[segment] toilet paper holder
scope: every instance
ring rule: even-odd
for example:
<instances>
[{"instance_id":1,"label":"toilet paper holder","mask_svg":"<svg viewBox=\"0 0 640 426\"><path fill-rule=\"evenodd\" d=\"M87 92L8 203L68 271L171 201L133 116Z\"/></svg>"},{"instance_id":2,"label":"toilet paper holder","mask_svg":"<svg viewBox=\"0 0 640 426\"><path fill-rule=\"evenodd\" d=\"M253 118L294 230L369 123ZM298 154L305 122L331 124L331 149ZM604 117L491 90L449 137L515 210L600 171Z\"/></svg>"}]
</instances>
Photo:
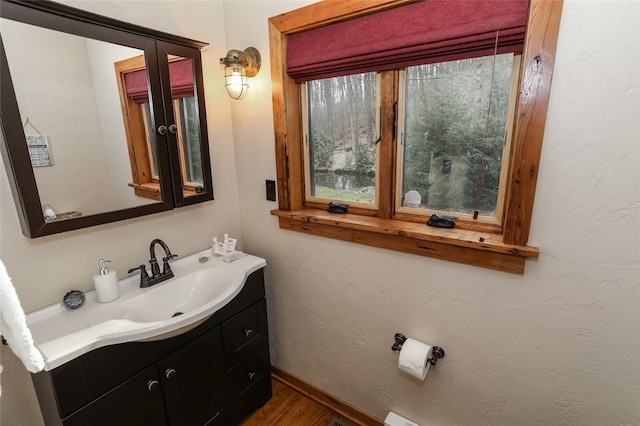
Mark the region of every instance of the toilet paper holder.
<instances>
[{"instance_id":1,"label":"toilet paper holder","mask_svg":"<svg viewBox=\"0 0 640 426\"><path fill-rule=\"evenodd\" d=\"M437 346L433 346L432 350L432 354L433 354L431 358L427 358L427 362L434 366L436 365L438 359L444 358L446 352L442 348ZM404 335L400 333L396 333L394 336L395 342L391 348L394 351L400 351L404 343L408 339Z\"/></svg>"}]
</instances>

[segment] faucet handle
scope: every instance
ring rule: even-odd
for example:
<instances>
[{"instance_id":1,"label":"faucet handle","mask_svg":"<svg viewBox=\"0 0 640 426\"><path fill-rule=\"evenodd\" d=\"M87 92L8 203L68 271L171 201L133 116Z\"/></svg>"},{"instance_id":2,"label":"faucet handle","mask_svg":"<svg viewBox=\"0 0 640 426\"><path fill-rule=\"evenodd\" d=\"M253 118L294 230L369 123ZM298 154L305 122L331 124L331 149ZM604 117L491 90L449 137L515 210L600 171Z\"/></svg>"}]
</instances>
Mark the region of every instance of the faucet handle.
<instances>
[{"instance_id":1,"label":"faucet handle","mask_svg":"<svg viewBox=\"0 0 640 426\"><path fill-rule=\"evenodd\" d=\"M165 275L169 275L173 276L173 273L169 264L168 261L175 258L179 256L178 255L172 254L168 254L167 256L163 258L163 267L162 274Z\"/></svg>"},{"instance_id":2,"label":"faucet handle","mask_svg":"<svg viewBox=\"0 0 640 426\"><path fill-rule=\"evenodd\" d=\"M147 284L150 278L146 270L146 265L143 264L138 267L135 267L128 270L128 273L131 273L137 270L141 271L140 272L140 287L142 288L147 287Z\"/></svg>"}]
</instances>

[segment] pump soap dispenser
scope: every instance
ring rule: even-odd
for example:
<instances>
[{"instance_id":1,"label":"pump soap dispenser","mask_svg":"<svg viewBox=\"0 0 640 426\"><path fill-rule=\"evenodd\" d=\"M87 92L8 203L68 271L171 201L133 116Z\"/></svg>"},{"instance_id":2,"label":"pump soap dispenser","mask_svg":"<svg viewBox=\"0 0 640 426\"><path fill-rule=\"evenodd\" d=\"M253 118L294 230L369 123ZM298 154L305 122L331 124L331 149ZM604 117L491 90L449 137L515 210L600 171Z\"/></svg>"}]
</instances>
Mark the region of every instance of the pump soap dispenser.
<instances>
[{"instance_id":1,"label":"pump soap dispenser","mask_svg":"<svg viewBox=\"0 0 640 426\"><path fill-rule=\"evenodd\" d=\"M115 270L111 271L105 266L105 262L110 262L109 260L101 259L99 260L100 266L100 271L99 275L94 275L93 278L97 301L101 303L106 303L114 301L120 297L120 290L117 275Z\"/></svg>"}]
</instances>

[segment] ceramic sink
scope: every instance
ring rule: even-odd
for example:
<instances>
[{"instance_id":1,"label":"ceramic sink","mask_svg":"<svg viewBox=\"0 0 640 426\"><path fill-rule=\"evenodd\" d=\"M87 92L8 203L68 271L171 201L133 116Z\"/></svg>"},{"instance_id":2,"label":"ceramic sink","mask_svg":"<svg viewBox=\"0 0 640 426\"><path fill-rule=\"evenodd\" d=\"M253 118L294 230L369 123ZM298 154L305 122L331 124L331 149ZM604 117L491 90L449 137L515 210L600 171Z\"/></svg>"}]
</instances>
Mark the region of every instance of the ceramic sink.
<instances>
[{"instance_id":1,"label":"ceramic sink","mask_svg":"<svg viewBox=\"0 0 640 426\"><path fill-rule=\"evenodd\" d=\"M265 259L249 255L229 263L223 261L221 257L213 256L209 249L176 260L170 263L175 277L147 288L139 288L139 273L119 281L121 297L111 303L98 303L93 291L86 294L86 302L79 309L69 310L61 302L31 313L27 315L27 324L32 333L36 347L41 351L45 359L45 370L51 370L95 348L113 344L162 338L168 334L176 334L197 325L231 301L242 289L248 276L266 265Z\"/></svg>"}]
</instances>

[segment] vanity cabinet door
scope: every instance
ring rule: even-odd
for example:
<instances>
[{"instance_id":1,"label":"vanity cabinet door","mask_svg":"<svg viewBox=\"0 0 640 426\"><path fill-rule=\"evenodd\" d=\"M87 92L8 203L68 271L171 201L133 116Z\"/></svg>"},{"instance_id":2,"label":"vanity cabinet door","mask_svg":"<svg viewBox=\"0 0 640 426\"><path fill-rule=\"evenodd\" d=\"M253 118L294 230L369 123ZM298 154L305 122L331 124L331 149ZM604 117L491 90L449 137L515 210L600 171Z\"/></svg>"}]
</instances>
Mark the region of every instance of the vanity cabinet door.
<instances>
[{"instance_id":1,"label":"vanity cabinet door","mask_svg":"<svg viewBox=\"0 0 640 426\"><path fill-rule=\"evenodd\" d=\"M229 368L234 365L263 343L267 341L268 334L266 302L263 298L262 300L226 321L221 326L223 335L225 355L227 366Z\"/></svg>"},{"instance_id":2,"label":"vanity cabinet door","mask_svg":"<svg viewBox=\"0 0 640 426\"><path fill-rule=\"evenodd\" d=\"M94 401L79 411L63 420L62 425L67 426L158 426L168 425L164 408L163 396L156 366L152 365Z\"/></svg>"},{"instance_id":3,"label":"vanity cabinet door","mask_svg":"<svg viewBox=\"0 0 640 426\"><path fill-rule=\"evenodd\" d=\"M271 369L268 343L265 343L233 367L227 373L227 378L229 385L229 392L231 399L232 412L240 416L245 416L263 405L272 397L271 378ZM242 417L237 417L233 420L239 421Z\"/></svg>"},{"instance_id":4,"label":"vanity cabinet door","mask_svg":"<svg viewBox=\"0 0 640 426\"><path fill-rule=\"evenodd\" d=\"M227 394L224 361L221 349L222 342L219 327L216 327L161 360L157 363L164 396L168 420L170 425L212 425L223 424L223 412L227 404Z\"/></svg>"}]
</instances>

